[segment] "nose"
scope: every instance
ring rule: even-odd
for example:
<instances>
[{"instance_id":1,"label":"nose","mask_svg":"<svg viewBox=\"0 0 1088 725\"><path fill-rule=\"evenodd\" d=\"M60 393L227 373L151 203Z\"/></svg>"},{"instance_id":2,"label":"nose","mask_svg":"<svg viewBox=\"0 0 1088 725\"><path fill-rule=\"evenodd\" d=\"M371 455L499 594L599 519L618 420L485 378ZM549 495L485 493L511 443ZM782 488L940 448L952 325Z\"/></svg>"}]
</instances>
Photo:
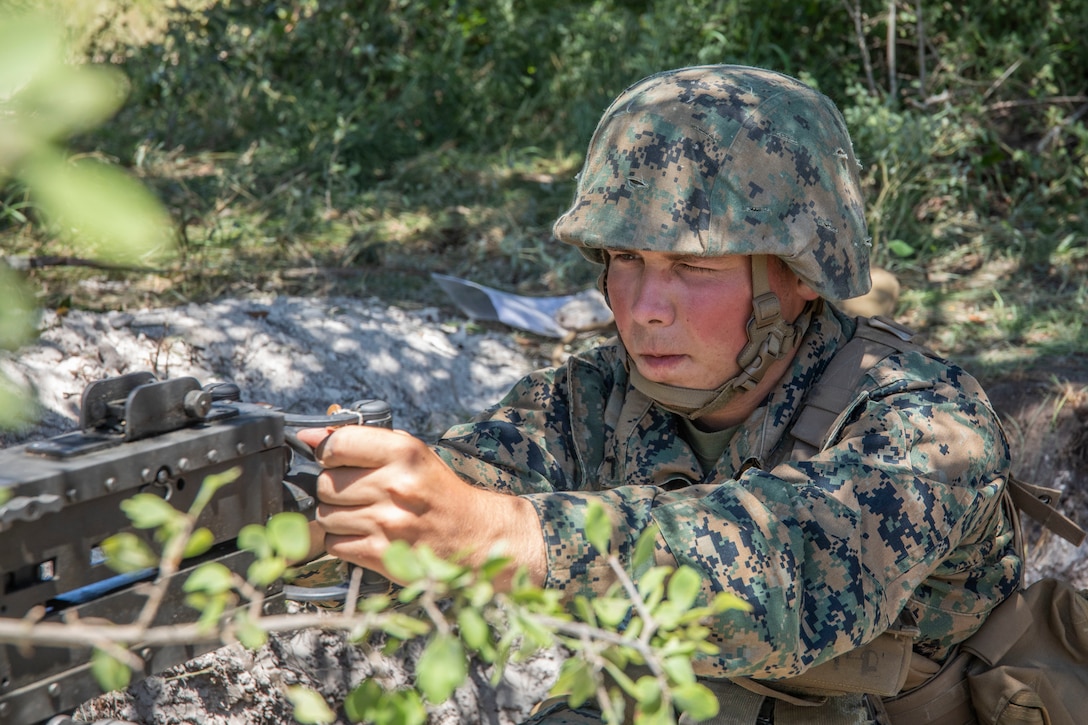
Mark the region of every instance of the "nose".
<instances>
[{"instance_id":1,"label":"nose","mask_svg":"<svg viewBox=\"0 0 1088 725\"><path fill-rule=\"evenodd\" d=\"M634 321L639 324L649 326L667 326L675 320L675 308L667 275L657 270L647 268L642 270L631 301L631 314Z\"/></svg>"}]
</instances>

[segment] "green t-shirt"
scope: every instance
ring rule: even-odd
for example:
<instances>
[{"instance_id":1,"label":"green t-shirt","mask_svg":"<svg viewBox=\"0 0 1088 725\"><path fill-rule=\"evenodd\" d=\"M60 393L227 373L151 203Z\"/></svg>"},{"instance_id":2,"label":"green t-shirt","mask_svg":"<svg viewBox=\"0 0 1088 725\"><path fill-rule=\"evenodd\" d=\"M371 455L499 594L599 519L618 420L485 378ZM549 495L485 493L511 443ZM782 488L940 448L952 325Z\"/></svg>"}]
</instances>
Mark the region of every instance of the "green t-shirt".
<instances>
[{"instance_id":1,"label":"green t-shirt","mask_svg":"<svg viewBox=\"0 0 1088 725\"><path fill-rule=\"evenodd\" d=\"M695 454L704 473L711 471L715 467L740 424L720 431L705 431L698 428L692 420L682 416L677 416L681 422L681 435L690 446Z\"/></svg>"}]
</instances>

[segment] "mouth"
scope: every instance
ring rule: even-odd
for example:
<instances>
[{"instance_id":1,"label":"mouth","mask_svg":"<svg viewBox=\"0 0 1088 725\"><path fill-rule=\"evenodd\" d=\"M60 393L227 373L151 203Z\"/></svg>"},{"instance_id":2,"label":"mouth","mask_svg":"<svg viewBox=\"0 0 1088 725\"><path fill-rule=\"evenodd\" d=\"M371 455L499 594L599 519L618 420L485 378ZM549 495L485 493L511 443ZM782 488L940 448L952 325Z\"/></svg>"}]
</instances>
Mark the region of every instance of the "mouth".
<instances>
[{"instance_id":1,"label":"mouth","mask_svg":"<svg viewBox=\"0 0 1088 725\"><path fill-rule=\"evenodd\" d=\"M680 354L661 354L641 353L634 356L642 374L649 379L661 381L678 368L686 360L687 356Z\"/></svg>"}]
</instances>

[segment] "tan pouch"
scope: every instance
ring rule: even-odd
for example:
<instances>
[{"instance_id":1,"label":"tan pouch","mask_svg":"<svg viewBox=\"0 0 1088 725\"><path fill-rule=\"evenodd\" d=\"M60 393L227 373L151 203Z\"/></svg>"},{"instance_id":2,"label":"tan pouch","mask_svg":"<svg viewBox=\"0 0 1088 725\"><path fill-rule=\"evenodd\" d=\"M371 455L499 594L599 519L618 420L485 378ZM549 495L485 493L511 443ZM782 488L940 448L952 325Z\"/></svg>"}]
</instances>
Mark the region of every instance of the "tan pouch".
<instances>
[{"instance_id":1,"label":"tan pouch","mask_svg":"<svg viewBox=\"0 0 1088 725\"><path fill-rule=\"evenodd\" d=\"M761 681L765 685L784 692L812 696L835 696L863 693L884 697L894 695L902 691L910 670L913 642L918 634L917 622L905 610L894 625L868 644L811 668L798 676L776 681Z\"/></svg>"},{"instance_id":2,"label":"tan pouch","mask_svg":"<svg viewBox=\"0 0 1088 725\"><path fill-rule=\"evenodd\" d=\"M956 653L928 683L883 702L892 725L1082 725L1088 705L1088 599L1064 581L1045 578L1009 598L992 612L981 629L960 645Z\"/></svg>"},{"instance_id":3,"label":"tan pouch","mask_svg":"<svg viewBox=\"0 0 1088 725\"><path fill-rule=\"evenodd\" d=\"M1081 725L1088 719L1088 599L1068 583L1057 579L1042 579L1016 595L996 609L980 632L966 641L962 647L975 655L977 661L968 667L967 679L980 724L989 725Z\"/></svg>"},{"instance_id":4,"label":"tan pouch","mask_svg":"<svg viewBox=\"0 0 1088 725\"><path fill-rule=\"evenodd\" d=\"M974 656L965 652L959 652L950 658L931 679L920 686L883 701L885 711L892 725L977 725L966 675L966 667Z\"/></svg>"}]
</instances>

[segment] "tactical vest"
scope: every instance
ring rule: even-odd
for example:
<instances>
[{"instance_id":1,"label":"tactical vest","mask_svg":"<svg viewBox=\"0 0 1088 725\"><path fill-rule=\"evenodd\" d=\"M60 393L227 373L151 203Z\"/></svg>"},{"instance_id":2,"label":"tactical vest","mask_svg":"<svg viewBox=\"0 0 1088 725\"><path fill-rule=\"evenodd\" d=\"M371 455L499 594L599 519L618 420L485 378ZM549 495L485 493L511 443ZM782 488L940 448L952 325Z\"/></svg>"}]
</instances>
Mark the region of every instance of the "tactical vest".
<instances>
[{"instance_id":1,"label":"tactical vest","mask_svg":"<svg viewBox=\"0 0 1088 725\"><path fill-rule=\"evenodd\" d=\"M906 611L890 629L866 645L814 667L796 677L772 682L744 678L706 682L721 702L720 716L705 722L715 725L742 722L772 722L776 725L864 725L869 722L890 725L914 725L931 722L943 725L973 725L979 721L971 710L969 696L957 680L948 692L930 693L926 687L943 668L913 652L913 642L919 631ZM783 461L805 461L824 448L840 428L867 372L892 354L914 351L929 355L933 353L915 341L913 332L886 317L859 318L855 335L835 354L817 384L811 388L790 434L794 443L784 442L768 463L768 469ZM1010 477L1005 489L1003 501L1014 527L1016 545L1023 555L1024 545L1018 512L1026 513L1045 527L1078 546L1085 539L1085 531L1054 507L1061 491L1029 484ZM991 665L1007 649L992 627L978 643ZM991 616L998 614L1023 631L1031 617L1025 605L999 607ZM926 719L934 697L956 698L956 703L939 715L946 719ZM915 700L896 701L909 683Z\"/></svg>"}]
</instances>

